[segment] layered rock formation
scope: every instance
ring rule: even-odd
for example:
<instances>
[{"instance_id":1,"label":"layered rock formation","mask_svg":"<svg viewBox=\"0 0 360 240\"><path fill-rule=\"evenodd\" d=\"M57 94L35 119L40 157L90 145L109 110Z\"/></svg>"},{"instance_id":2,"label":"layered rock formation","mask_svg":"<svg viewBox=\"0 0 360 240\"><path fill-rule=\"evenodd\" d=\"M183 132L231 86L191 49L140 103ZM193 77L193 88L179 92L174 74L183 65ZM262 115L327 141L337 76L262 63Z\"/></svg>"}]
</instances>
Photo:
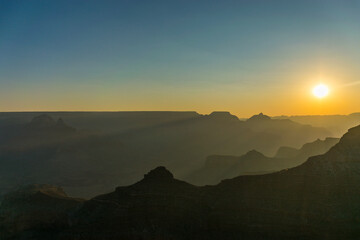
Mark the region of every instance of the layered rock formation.
<instances>
[{"instance_id":1,"label":"layered rock formation","mask_svg":"<svg viewBox=\"0 0 360 240\"><path fill-rule=\"evenodd\" d=\"M239 156L254 148L267 155L272 155L281 146L285 144L295 147L311 140L324 137L330 135L325 129L308 127L289 121L268 120L255 123L241 121L235 116L227 112L214 112L208 115L201 115L194 112L159 112L97 113L52 113L44 114L34 113L0 114L0 165L0 193L18 184L43 182L63 186L67 192L75 196L92 197L104 192L109 191L119 184L124 185L134 182L147 170L164 164L180 178L184 179L195 170L203 166L205 158L210 155L230 155ZM21 124L16 121L34 116L33 120ZM81 127L76 130L68 125L68 121L72 126ZM94 127L88 131L80 130L88 127ZM99 134L98 129L105 132Z\"/></svg>"},{"instance_id":2,"label":"layered rock formation","mask_svg":"<svg viewBox=\"0 0 360 240\"><path fill-rule=\"evenodd\" d=\"M17 219L17 224L3 224L3 232L12 231L23 237L29 227L18 229L19 220L27 216L31 221L20 221L31 224L38 223L42 226L32 233L36 236L45 236L55 239L164 239L357 239L360 235L360 126L349 130L338 143L325 154L313 157L298 167L270 174L251 176L242 176L223 181L216 186L198 187L176 179L165 167L159 167L151 171L139 182L127 187L118 187L114 192L96 197L83 203L78 210L71 215L67 215L68 210L78 205L78 201L66 198L63 192L51 187L40 191L30 191L31 200L24 202L21 191L1 204L2 222L11 223L8 219ZM42 214L27 214L38 210ZM20 213L17 218L13 218L14 213ZM38 216L45 216L39 221Z\"/></svg>"},{"instance_id":3,"label":"layered rock formation","mask_svg":"<svg viewBox=\"0 0 360 240\"><path fill-rule=\"evenodd\" d=\"M259 239L263 238L284 239L312 239L316 238L329 239L337 239L356 238L360 234L360 127L352 129L342 138L340 142L324 155L313 157L298 167L276 173L256 176L244 176L225 181L213 187L204 187L198 188L172 178L171 174L162 168L149 173L143 180L132 186L118 188L115 192L95 198L86 203L78 214L79 223L67 232L68 236L81 236L80 233L89 232L93 239L114 239L118 238L133 239L239 239L244 238ZM91 229L102 229L96 231L96 236Z\"/></svg>"},{"instance_id":4,"label":"layered rock formation","mask_svg":"<svg viewBox=\"0 0 360 240\"><path fill-rule=\"evenodd\" d=\"M205 164L203 167L195 171L186 178L187 181L196 185L200 185L218 184L221 180L235 177L241 175L252 175L269 173L297 166L306 161L309 157L322 154L326 152L340 140L337 138L327 138L324 140L317 140L313 142L304 144L300 149L289 147L281 147L279 149L274 157L268 157L261 153L255 150L253 150L241 156L214 155L207 157Z\"/></svg>"},{"instance_id":5,"label":"layered rock formation","mask_svg":"<svg viewBox=\"0 0 360 240\"><path fill-rule=\"evenodd\" d=\"M326 153L329 149L339 142L340 138L332 138L328 137L323 140L318 139L312 142L304 144L300 149L298 149L290 147L280 147L275 155L275 157L280 158L301 158L305 160L309 157L311 156L318 155Z\"/></svg>"},{"instance_id":6,"label":"layered rock formation","mask_svg":"<svg viewBox=\"0 0 360 240\"><path fill-rule=\"evenodd\" d=\"M351 130L329 151L323 155L313 157L298 167L271 174L252 176L243 176L222 182L218 185L210 187L196 187L175 179L169 171L162 167L156 169L146 174L143 180L131 186L117 188L114 192L99 196L85 203L81 209L71 218L74 224L57 236L61 239L357 239L360 235L360 126Z\"/></svg>"}]
</instances>

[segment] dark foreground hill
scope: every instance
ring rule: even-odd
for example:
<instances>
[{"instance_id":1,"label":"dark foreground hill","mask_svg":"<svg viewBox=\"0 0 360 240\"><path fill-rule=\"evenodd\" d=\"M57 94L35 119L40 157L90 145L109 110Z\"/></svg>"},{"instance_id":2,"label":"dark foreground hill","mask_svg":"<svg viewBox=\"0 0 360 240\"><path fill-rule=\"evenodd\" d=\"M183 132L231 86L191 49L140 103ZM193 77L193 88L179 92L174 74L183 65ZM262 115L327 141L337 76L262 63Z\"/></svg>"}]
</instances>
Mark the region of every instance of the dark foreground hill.
<instances>
[{"instance_id":1,"label":"dark foreground hill","mask_svg":"<svg viewBox=\"0 0 360 240\"><path fill-rule=\"evenodd\" d=\"M298 167L270 174L251 176L242 176L223 181L216 186L197 187L175 179L171 173L163 167L156 168L145 175L141 181L128 187L118 187L114 192L96 197L83 203L80 208L68 217L67 228L52 229L52 239L185 239L358 239L360 235L360 126L349 130L336 145L323 155L312 157ZM2 220L6 222L6 217L2 216ZM40 233L45 230L39 229Z\"/></svg>"},{"instance_id":2,"label":"dark foreground hill","mask_svg":"<svg viewBox=\"0 0 360 240\"><path fill-rule=\"evenodd\" d=\"M61 188L44 184L43 185L35 184L33 185L27 185L7 194L0 198L0 239L51 239L59 230L68 228L68 214L75 209L83 200L68 197Z\"/></svg>"}]
</instances>

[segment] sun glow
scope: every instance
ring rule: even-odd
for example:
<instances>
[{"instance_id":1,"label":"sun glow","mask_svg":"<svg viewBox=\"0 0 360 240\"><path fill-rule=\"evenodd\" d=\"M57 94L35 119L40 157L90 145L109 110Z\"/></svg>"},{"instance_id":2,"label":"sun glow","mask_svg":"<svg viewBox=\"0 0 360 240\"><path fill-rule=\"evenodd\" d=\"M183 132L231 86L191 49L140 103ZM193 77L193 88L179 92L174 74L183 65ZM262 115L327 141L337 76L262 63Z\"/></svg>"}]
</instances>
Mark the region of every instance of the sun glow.
<instances>
[{"instance_id":1,"label":"sun glow","mask_svg":"<svg viewBox=\"0 0 360 240\"><path fill-rule=\"evenodd\" d=\"M323 84L318 84L320 85L315 86L312 91L312 93L313 93L315 97L320 98L320 99L326 97L329 93L329 89L327 85Z\"/></svg>"}]
</instances>

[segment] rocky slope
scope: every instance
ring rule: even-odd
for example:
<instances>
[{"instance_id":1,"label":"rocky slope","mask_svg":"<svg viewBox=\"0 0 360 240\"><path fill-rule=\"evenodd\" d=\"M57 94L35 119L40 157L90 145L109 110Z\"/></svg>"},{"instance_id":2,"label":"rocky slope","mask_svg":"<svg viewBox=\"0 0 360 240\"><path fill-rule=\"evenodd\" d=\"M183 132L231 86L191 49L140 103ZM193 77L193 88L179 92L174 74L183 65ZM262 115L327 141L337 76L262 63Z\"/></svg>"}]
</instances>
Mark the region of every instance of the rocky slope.
<instances>
[{"instance_id":1,"label":"rocky slope","mask_svg":"<svg viewBox=\"0 0 360 240\"><path fill-rule=\"evenodd\" d=\"M67 140L76 136L76 129L69 126L60 118L56 121L50 116L45 114L43 114L33 118L30 122L16 127L12 129L12 131L8 132L7 140L2 143L2 145L0 141L0 150L3 151L21 151L41 146L45 146Z\"/></svg>"},{"instance_id":2,"label":"rocky slope","mask_svg":"<svg viewBox=\"0 0 360 240\"><path fill-rule=\"evenodd\" d=\"M246 126L253 131L258 132L263 132L268 134L272 134L281 136L281 146L301 147L304 143L311 142L319 138L331 137L333 134L324 128L320 127L314 127L310 125L300 124L289 119L273 119L266 115L262 113L253 116L245 121ZM276 152L265 152L260 149L257 149L268 155L272 155ZM320 137L315 137L321 133L325 134Z\"/></svg>"},{"instance_id":3,"label":"rocky slope","mask_svg":"<svg viewBox=\"0 0 360 240\"><path fill-rule=\"evenodd\" d=\"M322 154L326 152L340 140L337 138L327 138L324 140L317 140L313 142L304 144L300 149L288 147L281 147L279 149L274 157L268 157L261 153L255 150L250 151L240 157L234 156L214 155L207 157L205 164L203 167L195 171L186 178L187 181L196 185L201 185L218 184L221 180L235 177L241 175L252 175L269 173L297 166L306 161L309 157Z\"/></svg>"},{"instance_id":4,"label":"rocky slope","mask_svg":"<svg viewBox=\"0 0 360 240\"><path fill-rule=\"evenodd\" d=\"M360 204L360 127L355 127L342 137L340 142L323 155L312 157L299 167L272 174L257 176L246 176L224 181L215 187L213 198L209 198L210 202L216 202L218 215L216 219L221 225L222 229L228 227L233 231L238 231L237 227L245 225L245 233L260 233L272 236L297 238L346 239L355 239L359 238ZM229 217L236 216L236 218Z\"/></svg>"},{"instance_id":5,"label":"rocky slope","mask_svg":"<svg viewBox=\"0 0 360 240\"><path fill-rule=\"evenodd\" d=\"M276 158L295 158L307 160L306 159L311 156L320 155L325 153L332 147L339 142L340 138L333 138L329 137L322 140L318 139L312 142L304 144L300 149L298 149L290 147L280 147L275 155Z\"/></svg>"},{"instance_id":6,"label":"rocky slope","mask_svg":"<svg viewBox=\"0 0 360 240\"><path fill-rule=\"evenodd\" d=\"M0 239L47 239L68 226L68 214L75 210L83 200L68 197L62 189L58 187L50 185L29 185L22 187L3 196L0 200Z\"/></svg>"},{"instance_id":7,"label":"rocky slope","mask_svg":"<svg viewBox=\"0 0 360 240\"><path fill-rule=\"evenodd\" d=\"M174 179L171 173L163 167L158 167L144 176L144 179L135 184L128 187L118 187L114 192L96 197L86 202L77 214L72 221L77 223L71 229L62 233L60 239L167 239L181 235L191 236L196 233L201 225L203 224L201 219L206 215L206 206L202 204L201 195L202 190L187 183Z\"/></svg>"}]
</instances>

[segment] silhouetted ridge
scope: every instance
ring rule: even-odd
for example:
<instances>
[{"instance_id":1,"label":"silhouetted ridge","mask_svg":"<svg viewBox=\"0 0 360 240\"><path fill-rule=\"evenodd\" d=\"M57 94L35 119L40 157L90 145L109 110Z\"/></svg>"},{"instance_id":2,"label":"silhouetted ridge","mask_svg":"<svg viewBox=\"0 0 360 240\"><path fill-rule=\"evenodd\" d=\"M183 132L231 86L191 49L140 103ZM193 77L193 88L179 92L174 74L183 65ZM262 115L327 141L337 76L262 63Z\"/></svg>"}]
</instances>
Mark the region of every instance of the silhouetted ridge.
<instances>
[{"instance_id":1,"label":"silhouetted ridge","mask_svg":"<svg viewBox=\"0 0 360 240\"><path fill-rule=\"evenodd\" d=\"M134 239L191 239L194 235L201 239L330 239L326 237L331 235L333 239L355 239L346 236L359 236L360 229L356 220L360 218L359 208L360 172L359 162L335 162L330 160L339 156L356 158L360 162L360 126L349 131L338 144L325 154L310 158L307 163L291 169L269 174L241 176L226 180L215 186L196 187L181 181L174 179L171 173L163 167L159 167L146 174L144 180L128 187L119 187L116 192L100 196L84 204L77 216L79 228L71 228L73 239L85 232L84 238L104 239L103 235L110 232L115 239L126 239L130 236ZM231 157L244 169L251 169L252 163L260 157L259 165L269 165L276 160L264 156L255 150L251 150L246 155L239 157ZM237 169L233 166L225 171L236 173ZM159 179L159 181L145 181L148 179ZM327 218L330 212L331 217Z\"/></svg>"},{"instance_id":2,"label":"silhouetted ridge","mask_svg":"<svg viewBox=\"0 0 360 240\"><path fill-rule=\"evenodd\" d=\"M296 157L297 153L298 155L299 150L297 148L285 146L283 146L279 148L275 155L275 157L280 158L291 158Z\"/></svg>"},{"instance_id":3,"label":"silhouetted ridge","mask_svg":"<svg viewBox=\"0 0 360 240\"><path fill-rule=\"evenodd\" d=\"M0 220L7 230L19 226L14 232L21 233L29 227L37 230L41 227L46 230L55 229L50 237L41 239L65 239L69 240L88 239L100 240L105 239L171 239L175 240L192 239L309 239L357 239L360 234L359 222L360 216L359 206L360 178L360 126L348 131L338 144L325 154L311 157L304 165L269 174L240 176L226 180L215 186L197 187L177 179L164 167L157 167L145 175L143 180L132 185L118 188L113 192L99 196L80 204L70 198L65 202L60 198L45 198L50 200L46 206L42 198L32 198L29 205L17 204L9 200L0 206L3 210ZM245 155L237 158L239 163L244 162L242 167L247 168L256 159L242 159ZM253 149L247 155L256 158L263 155ZM270 157L263 157L260 165L269 164ZM24 233L22 238L13 235L11 239L27 239ZM41 216L41 221L37 225L37 216ZM232 166L229 170L236 171Z\"/></svg>"},{"instance_id":4,"label":"silhouetted ridge","mask_svg":"<svg viewBox=\"0 0 360 240\"><path fill-rule=\"evenodd\" d=\"M165 167L161 166L152 170L148 173L144 175L144 180L170 180L174 179L173 174L168 170Z\"/></svg>"},{"instance_id":5,"label":"silhouetted ridge","mask_svg":"<svg viewBox=\"0 0 360 240\"><path fill-rule=\"evenodd\" d=\"M253 117L251 117L246 121L264 121L271 120L271 118L269 116L265 115L262 113L260 113L260 114L252 116Z\"/></svg>"},{"instance_id":6,"label":"silhouetted ridge","mask_svg":"<svg viewBox=\"0 0 360 240\"><path fill-rule=\"evenodd\" d=\"M224 120L238 120L238 119L234 114L233 116L230 112L224 111L215 111L213 112L208 116L213 119Z\"/></svg>"},{"instance_id":7,"label":"silhouetted ridge","mask_svg":"<svg viewBox=\"0 0 360 240\"><path fill-rule=\"evenodd\" d=\"M31 184L23 186L22 186L12 193L14 195L28 195L40 193L46 195L54 197L67 197L67 196L64 190L60 187L52 185L46 184Z\"/></svg>"},{"instance_id":8,"label":"silhouetted ridge","mask_svg":"<svg viewBox=\"0 0 360 240\"><path fill-rule=\"evenodd\" d=\"M333 138L329 137L322 140L318 139L312 142L304 144L300 149L295 148L286 146L282 147L280 147L275 155L275 157L280 158L308 158L308 157L322 154L326 153L329 149L339 142L340 138Z\"/></svg>"},{"instance_id":9,"label":"silhouetted ridge","mask_svg":"<svg viewBox=\"0 0 360 240\"><path fill-rule=\"evenodd\" d=\"M341 138L340 143L344 142L345 141L349 141L360 140L360 125L349 129L347 133Z\"/></svg>"},{"instance_id":10,"label":"silhouetted ridge","mask_svg":"<svg viewBox=\"0 0 360 240\"><path fill-rule=\"evenodd\" d=\"M31 185L23 186L14 191L8 193L3 196L0 202L0 240L11 239L56 239L47 235L47 234L55 229L62 229L63 227L68 225L68 212L74 211L83 201L83 200L67 197L66 193L59 187L46 184L33 184Z\"/></svg>"},{"instance_id":11,"label":"silhouetted ridge","mask_svg":"<svg viewBox=\"0 0 360 240\"><path fill-rule=\"evenodd\" d=\"M347 161L351 162L356 161L360 161L360 126L358 126L348 130L348 131L340 140L338 144L337 144L327 152L324 156L331 161L338 162L343 162Z\"/></svg>"},{"instance_id":12,"label":"silhouetted ridge","mask_svg":"<svg viewBox=\"0 0 360 240\"><path fill-rule=\"evenodd\" d=\"M37 116L32 119L30 123L30 126L33 127L43 128L44 127L50 127L56 125L56 123L52 117L46 114L42 114L42 115Z\"/></svg>"},{"instance_id":13,"label":"silhouetted ridge","mask_svg":"<svg viewBox=\"0 0 360 240\"><path fill-rule=\"evenodd\" d=\"M51 132L68 133L73 132L76 130L75 129L69 126L64 122L62 118L60 118L56 121L50 116L46 114L42 114L33 118L31 122L26 126L29 131L36 132L40 131L43 132Z\"/></svg>"},{"instance_id":14,"label":"silhouetted ridge","mask_svg":"<svg viewBox=\"0 0 360 240\"><path fill-rule=\"evenodd\" d=\"M61 126L64 125L65 125L65 123L62 118L59 118L57 121L57 125Z\"/></svg>"},{"instance_id":15,"label":"silhouetted ridge","mask_svg":"<svg viewBox=\"0 0 360 240\"><path fill-rule=\"evenodd\" d=\"M258 158L263 158L265 157L264 154L261 153L261 152L254 150L252 150L248 152L243 156L241 157L243 158L247 158L251 159Z\"/></svg>"},{"instance_id":16,"label":"silhouetted ridge","mask_svg":"<svg viewBox=\"0 0 360 240\"><path fill-rule=\"evenodd\" d=\"M305 162L309 157L324 154L332 147L339 142L339 138L327 138L323 141L318 139L312 142L304 144L300 149L289 147L280 147L275 156L273 157L268 157L261 153L255 150L251 150L245 154L238 157L229 155L212 155L207 158L204 166L190 175L187 180L192 183L198 185L216 184L222 180L232 178L241 175L249 175L269 173L272 172L295 167ZM278 121L276 120L272 120L271 122Z\"/></svg>"}]
</instances>

